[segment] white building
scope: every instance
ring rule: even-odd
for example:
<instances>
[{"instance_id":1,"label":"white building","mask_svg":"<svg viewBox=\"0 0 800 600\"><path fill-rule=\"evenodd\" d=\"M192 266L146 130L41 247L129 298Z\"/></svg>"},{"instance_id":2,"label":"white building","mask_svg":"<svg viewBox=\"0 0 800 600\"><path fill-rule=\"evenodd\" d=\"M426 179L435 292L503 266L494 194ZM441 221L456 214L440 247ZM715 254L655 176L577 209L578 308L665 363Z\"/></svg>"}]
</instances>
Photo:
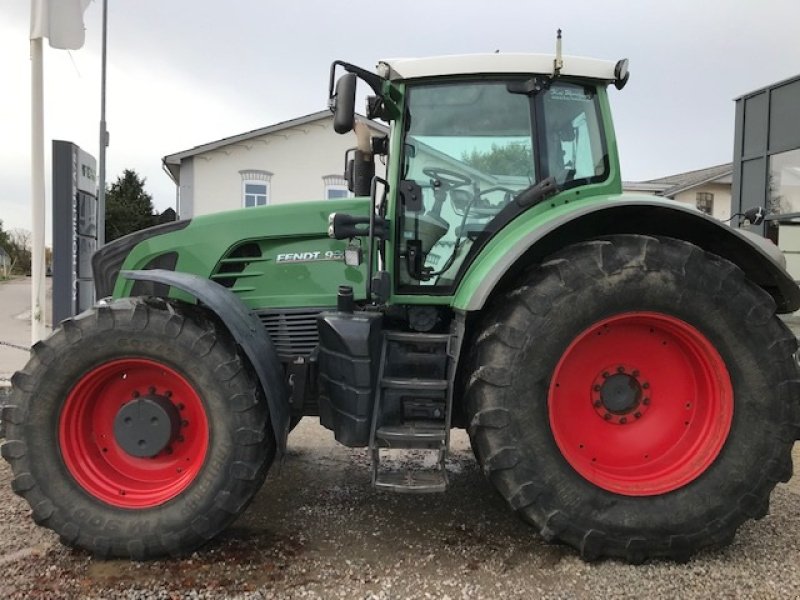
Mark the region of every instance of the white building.
<instances>
[{"instance_id":1,"label":"white building","mask_svg":"<svg viewBox=\"0 0 800 600\"><path fill-rule=\"evenodd\" d=\"M339 135L334 132L332 112L325 110L202 145L163 157L163 163L178 188L177 212L180 218L190 218L194 216L246 207L350 196L343 176L346 151L357 144L354 134ZM358 116L372 131L373 135L384 135L389 132L386 127ZM376 175L385 176L384 166L377 160Z\"/></svg>"},{"instance_id":2,"label":"white building","mask_svg":"<svg viewBox=\"0 0 800 600\"><path fill-rule=\"evenodd\" d=\"M661 196L694 206L720 220L728 220L731 216L732 163L728 163L708 168L682 173L656 179L640 182L623 182L623 193L649 194Z\"/></svg>"}]
</instances>

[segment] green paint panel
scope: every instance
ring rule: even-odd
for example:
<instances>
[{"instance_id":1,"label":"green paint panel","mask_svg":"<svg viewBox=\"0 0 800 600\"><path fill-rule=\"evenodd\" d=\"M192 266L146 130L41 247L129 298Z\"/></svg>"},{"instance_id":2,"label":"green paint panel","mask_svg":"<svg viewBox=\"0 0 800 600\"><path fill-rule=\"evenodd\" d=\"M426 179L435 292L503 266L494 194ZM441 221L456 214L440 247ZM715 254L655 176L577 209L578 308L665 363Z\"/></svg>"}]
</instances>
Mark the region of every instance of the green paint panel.
<instances>
[{"instance_id":1,"label":"green paint panel","mask_svg":"<svg viewBox=\"0 0 800 600\"><path fill-rule=\"evenodd\" d=\"M150 238L137 245L124 262L123 269L142 269L153 257L166 252L177 251L179 256L175 270L213 279L223 284L235 278L231 288L250 308L295 307L322 307L335 305L338 285L352 284L357 300L365 297L366 264L357 268L345 266L342 256L347 242L329 239L327 232L329 214L335 211L355 215L368 215L369 199L353 199L307 202L243 209L194 218L186 229ZM133 282L117 280L114 297L129 296ZM261 256L226 256L245 245L257 248ZM236 268L235 277L225 269ZM174 292L173 296L186 299L184 295Z\"/></svg>"},{"instance_id":2,"label":"green paint panel","mask_svg":"<svg viewBox=\"0 0 800 600\"><path fill-rule=\"evenodd\" d=\"M619 201L620 197L616 192L601 196L594 195L581 198L585 188L568 191L560 195L552 201L528 211L513 221L490 241L470 267L461 282L454 297L450 298L452 306L457 309L467 309L471 299L485 279L492 277L510 249L518 246L531 231L544 227L550 223L561 219L573 212L578 212L587 204L611 204ZM601 187L607 187L604 183Z\"/></svg>"}]
</instances>

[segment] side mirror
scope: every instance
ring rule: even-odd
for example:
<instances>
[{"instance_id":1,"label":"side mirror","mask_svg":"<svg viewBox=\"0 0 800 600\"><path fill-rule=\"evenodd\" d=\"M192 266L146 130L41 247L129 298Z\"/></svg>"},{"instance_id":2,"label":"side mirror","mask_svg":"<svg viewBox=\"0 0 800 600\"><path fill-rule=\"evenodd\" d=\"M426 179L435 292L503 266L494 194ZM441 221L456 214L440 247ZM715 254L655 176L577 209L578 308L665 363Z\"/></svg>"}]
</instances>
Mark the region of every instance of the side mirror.
<instances>
[{"instance_id":1,"label":"side mirror","mask_svg":"<svg viewBox=\"0 0 800 600\"><path fill-rule=\"evenodd\" d=\"M627 83L630 75L628 68L628 59L621 59L616 63L614 71L615 78L614 85L618 90L622 90Z\"/></svg>"},{"instance_id":2,"label":"side mirror","mask_svg":"<svg viewBox=\"0 0 800 600\"><path fill-rule=\"evenodd\" d=\"M355 120L355 96L356 92L357 78L354 73L347 73L337 81L334 95L330 100L331 105L334 113L334 129L337 133L342 134L349 132L353 129Z\"/></svg>"},{"instance_id":3,"label":"side mirror","mask_svg":"<svg viewBox=\"0 0 800 600\"><path fill-rule=\"evenodd\" d=\"M351 175L352 186L351 190L355 196L370 196L372 191L372 181L375 174L375 165L373 155L357 150L354 153L354 158L352 162L352 177Z\"/></svg>"},{"instance_id":4,"label":"side mirror","mask_svg":"<svg viewBox=\"0 0 800 600\"><path fill-rule=\"evenodd\" d=\"M367 196L371 195L372 180L375 174L375 166L373 155L369 153L365 153L355 148L350 148L345 154L345 165L344 178L347 184L347 189L356 196Z\"/></svg>"},{"instance_id":5,"label":"side mirror","mask_svg":"<svg viewBox=\"0 0 800 600\"><path fill-rule=\"evenodd\" d=\"M344 176L344 178L347 184L347 187L350 192L354 192L354 160L355 159L351 158L347 161Z\"/></svg>"}]
</instances>

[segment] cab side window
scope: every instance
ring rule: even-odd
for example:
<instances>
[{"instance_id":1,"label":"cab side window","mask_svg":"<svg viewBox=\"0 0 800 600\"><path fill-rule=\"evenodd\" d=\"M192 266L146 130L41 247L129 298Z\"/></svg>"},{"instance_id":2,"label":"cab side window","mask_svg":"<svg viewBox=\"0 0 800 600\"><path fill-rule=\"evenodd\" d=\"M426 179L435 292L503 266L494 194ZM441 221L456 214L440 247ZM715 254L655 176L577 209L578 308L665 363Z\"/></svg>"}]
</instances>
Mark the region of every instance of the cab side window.
<instances>
[{"instance_id":1,"label":"cab side window","mask_svg":"<svg viewBox=\"0 0 800 600\"><path fill-rule=\"evenodd\" d=\"M549 175L554 177L561 187L571 187L571 183L583 184L604 178L607 170L607 155L599 117L599 110L595 90L571 83L556 82L544 94L542 101L545 134L544 149L546 156L545 165Z\"/></svg>"}]
</instances>

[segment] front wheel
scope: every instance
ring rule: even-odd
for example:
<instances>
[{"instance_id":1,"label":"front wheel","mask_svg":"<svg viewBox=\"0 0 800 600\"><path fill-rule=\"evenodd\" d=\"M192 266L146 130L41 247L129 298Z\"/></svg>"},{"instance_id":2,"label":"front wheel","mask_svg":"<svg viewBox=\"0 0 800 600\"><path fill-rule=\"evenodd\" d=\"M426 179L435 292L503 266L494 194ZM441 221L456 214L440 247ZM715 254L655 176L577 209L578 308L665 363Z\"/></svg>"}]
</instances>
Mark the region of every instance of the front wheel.
<instances>
[{"instance_id":1,"label":"front wheel","mask_svg":"<svg viewBox=\"0 0 800 600\"><path fill-rule=\"evenodd\" d=\"M548 539L558 539L576 547L584 558L619 557L635 563L656 556L683 560L702 547L728 543L743 520L764 516L774 484L789 479L797 400L789 392L797 375L795 338L774 315L774 302L734 265L683 241L629 235L572 245L526 275L526 281L487 314L472 357L473 369L465 397L473 446L487 475L512 506Z\"/></svg>"},{"instance_id":2,"label":"front wheel","mask_svg":"<svg viewBox=\"0 0 800 600\"><path fill-rule=\"evenodd\" d=\"M188 553L220 532L242 512L262 484L275 452L266 403L248 364L241 358L227 332L200 308L155 300L127 299L95 308L61 324L50 338L36 345L29 364L12 378L13 395L4 415L8 427L3 453L14 471L13 489L29 502L35 522L57 531L63 542L101 555L143 559Z\"/></svg>"}]
</instances>

